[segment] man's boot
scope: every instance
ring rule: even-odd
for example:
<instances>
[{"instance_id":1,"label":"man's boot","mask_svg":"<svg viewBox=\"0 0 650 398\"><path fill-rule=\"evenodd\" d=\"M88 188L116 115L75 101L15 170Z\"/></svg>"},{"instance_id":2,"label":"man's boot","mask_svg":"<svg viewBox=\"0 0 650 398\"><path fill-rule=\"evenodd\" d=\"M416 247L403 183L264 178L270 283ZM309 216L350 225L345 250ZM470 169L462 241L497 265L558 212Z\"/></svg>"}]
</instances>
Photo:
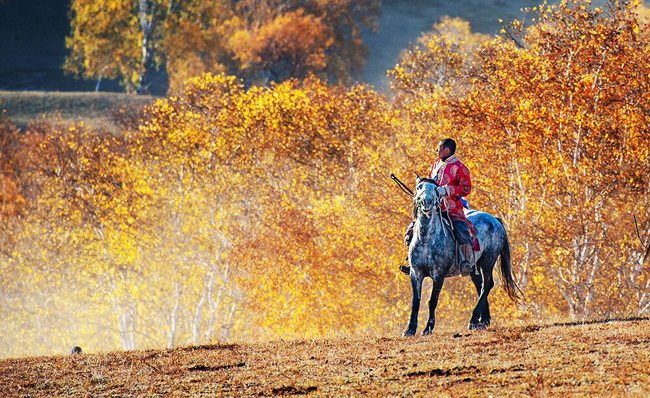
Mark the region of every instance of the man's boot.
<instances>
[{"instance_id":1,"label":"man's boot","mask_svg":"<svg viewBox=\"0 0 650 398\"><path fill-rule=\"evenodd\" d=\"M473 250L470 244L464 244L460 246L460 250L463 258L460 264L460 271L463 276L467 276L471 273L473 269L472 265L473 257Z\"/></svg>"},{"instance_id":2,"label":"man's boot","mask_svg":"<svg viewBox=\"0 0 650 398\"><path fill-rule=\"evenodd\" d=\"M410 267L408 264L408 258L407 256L405 260L406 264L406 265L401 264L400 266L399 264L399 270L403 273L407 275L410 275Z\"/></svg>"}]
</instances>

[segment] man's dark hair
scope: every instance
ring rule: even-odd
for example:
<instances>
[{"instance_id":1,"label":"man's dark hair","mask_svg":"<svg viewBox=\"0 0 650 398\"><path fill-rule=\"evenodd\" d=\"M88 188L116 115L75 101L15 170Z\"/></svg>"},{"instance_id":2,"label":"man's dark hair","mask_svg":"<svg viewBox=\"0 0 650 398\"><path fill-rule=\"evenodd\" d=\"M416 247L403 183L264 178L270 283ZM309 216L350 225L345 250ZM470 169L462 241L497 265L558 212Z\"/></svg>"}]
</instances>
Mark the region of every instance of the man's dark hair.
<instances>
[{"instance_id":1,"label":"man's dark hair","mask_svg":"<svg viewBox=\"0 0 650 398\"><path fill-rule=\"evenodd\" d=\"M449 149L452 156L453 155L455 154L456 147L456 143L453 139L449 138L447 138L441 141L441 146Z\"/></svg>"}]
</instances>

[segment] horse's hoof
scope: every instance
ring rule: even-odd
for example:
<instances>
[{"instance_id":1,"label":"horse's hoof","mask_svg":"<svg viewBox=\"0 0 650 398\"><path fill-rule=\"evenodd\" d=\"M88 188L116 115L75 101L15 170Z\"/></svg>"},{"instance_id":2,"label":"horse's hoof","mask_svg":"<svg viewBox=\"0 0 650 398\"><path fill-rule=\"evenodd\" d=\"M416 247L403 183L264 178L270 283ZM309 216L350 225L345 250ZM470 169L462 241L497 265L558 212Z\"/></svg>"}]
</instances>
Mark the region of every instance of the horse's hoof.
<instances>
[{"instance_id":1,"label":"horse's hoof","mask_svg":"<svg viewBox=\"0 0 650 398\"><path fill-rule=\"evenodd\" d=\"M408 330L404 332L403 337L405 337L414 336L415 334L415 330Z\"/></svg>"},{"instance_id":2,"label":"horse's hoof","mask_svg":"<svg viewBox=\"0 0 650 398\"><path fill-rule=\"evenodd\" d=\"M432 334L433 330L433 328L426 328L422 333L423 336L426 336Z\"/></svg>"},{"instance_id":3,"label":"horse's hoof","mask_svg":"<svg viewBox=\"0 0 650 398\"><path fill-rule=\"evenodd\" d=\"M483 330L487 329L487 325L485 323L479 322L475 322L477 323L471 323L468 325L468 329L471 330Z\"/></svg>"}]
</instances>

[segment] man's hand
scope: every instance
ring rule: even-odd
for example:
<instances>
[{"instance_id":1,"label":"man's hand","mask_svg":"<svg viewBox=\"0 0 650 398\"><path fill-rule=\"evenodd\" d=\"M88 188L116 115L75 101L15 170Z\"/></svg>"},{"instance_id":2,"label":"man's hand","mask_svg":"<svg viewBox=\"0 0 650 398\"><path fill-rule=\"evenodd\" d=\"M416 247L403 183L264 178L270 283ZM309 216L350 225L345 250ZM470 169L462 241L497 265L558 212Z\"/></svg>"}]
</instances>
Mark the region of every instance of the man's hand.
<instances>
[{"instance_id":1,"label":"man's hand","mask_svg":"<svg viewBox=\"0 0 650 398\"><path fill-rule=\"evenodd\" d=\"M436 188L436 192L438 197L444 197L448 195L448 194L447 190L445 186L440 186Z\"/></svg>"}]
</instances>

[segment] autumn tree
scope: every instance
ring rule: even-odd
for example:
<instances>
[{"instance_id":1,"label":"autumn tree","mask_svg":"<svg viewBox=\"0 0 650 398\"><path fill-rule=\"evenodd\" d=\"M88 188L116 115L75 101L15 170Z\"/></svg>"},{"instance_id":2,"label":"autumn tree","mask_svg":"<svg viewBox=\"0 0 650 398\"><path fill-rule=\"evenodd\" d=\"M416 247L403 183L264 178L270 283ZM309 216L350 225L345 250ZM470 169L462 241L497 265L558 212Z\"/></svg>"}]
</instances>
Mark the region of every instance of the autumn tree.
<instances>
[{"instance_id":1,"label":"autumn tree","mask_svg":"<svg viewBox=\"0 0 650 398\"><path fill-rule=\"evenodd\" d=\"M239 61L244 72L249 71L255 75L256 69L268 74L265 81L282 81L288 78L306 78L308 73L324 72L327 66L327 52L334 42L333 33L328 27L323 24L320 18L316 18L312 15L305 15L303 8L296 11L278 15L271 21L250 31L241 29L235 32L229 40L229 44L233 50L235 59ZM301 40L295 40L298 36Z\"/></svg>"},{"instance_id":2,"label":"autumn tree","mask_svg":"<svg viewBox=\"0 0 650 398\"><path fill-rule=\"evenodd\" d=\"M173 345L182 342L199 342L211 338L227 338L234 326L233 316L239 309L242 299L234 280L236 273L243 272L229 262L229 249L232 244L228 229L239 216L238 203L231 193L237 190L237 176L227 165L227 159L233 154L219 145L230 144L218 136L223 126L211 118L212 112L226 116L224 108L230 106L231 97L243 88L234 78L212 81L203 81L189 85L184 95L159 102L149 110L141 127L130 136L135 156L142 159L141 168L155 171L148 183L158 191L154 208L150 210L150 216L158 221L156 229L158 238L148 249L155 259L152 263L167 264L159 270L166 273L165 283L170 292L165 311L169 316L167 345Z\"/></svg>"},{"instance_id":3,"label":"autumn tree","mask_svg":"<svg viewBox=\"0 0 650 398\"><path fill-rule=\"evenodd\" d=\"M206 224L205 236L221 254L217 257L194 244L183 263L190 264L198 256L217 267L220 280L229 273L247 299L242 310L250 324L236 323L233 330L239 335L252 332L258 338L277 336L315 336L330 333L339 325L355 331L355 320L362 320L362 328L378 327L371 319L379 314L385 322L392 322L393 307L385 305L390 294L374 294L382 276L389 273L387 264L377 260L377 249L372 246L373 235L386 228L386 218L380 218L372 210L382 207L388 194L378 177L383 170L372 161L377 159L378 141L389 135L390 124L382 119L387 105L363 86L352 89L331 89L317 79L309 79L301 84L293 81L265 88L255 87L246 90L233 78L209 75L191 81L182 94L154 107L138 135L151 158L166 159L164 183L173 183L167 191L170 198L178 197L167 206L172 214L181 210L177 204L184 203L185 211L208 198L208 202L200 207L204 214L220 214L216 225ZM187 219L193 228L181 228L184 237L194 236L200 228L198 214ZM360 221L377 217L372 227L347 230ZM346 291L344 300L336 297L349 280L359 281ZM368 312L363 304L373 300L374 312ZM355 172L361 168L368 174L359 180ZM368 208L362 198L370 198L376 207ZM345 318L324 316L333 311ZM361 284L369 286L366 291L357 289ZM343 114L338 111L343 108L351 110ZM355 260L361 251L364 259Z\"/></svg>"},{"instance_id":4,"label":"autumn tree","mask_svg":"<svg viewBox=\"0 0 650 398\"><path fill-rule=\"evenodd\" d=\"M98 1L76 0L71 3L70 13L71 27L70 36L66 38L66 46L70 52L63 66L65 71L84 78L98 80L97 91L103 77L111 79L120 78L122 85L129 91L146 92L150 84L150 76L154 68L161 63L162 57L157 52L162 36L162 23L173 6L173 2L162 0L102 0Z\"/></svg>"},{"instance_id":5,"label":"autumn tree","mask_svg":"<svg viewBox=\"0 0 650 398\"><path fill-rule=\"evenodd\" d=\"M11 251L0 258L2 268L3 310L8 311L3 316L3 335L18 336L30 343L29 351L35 353L47 353L55 345L65 344L65 323L71 320L66 317L75 311L71 308L66 308L67 302L61 299L61 295L67 290L63 288L70 281L65 262L75 256L76 252L71 249L69 238L56 216L52 217L55 212L40 213L36 210L43 205L39 191L40 184L35 184L31 177L30 155L37 144L29 135L16 134L11 137L16 153L17 166L20 171L20 182L24 188L22 192L25 202L20 217L11 232L15 243L7 247ZM43 334L43 324L51 325L53 329ZM14 352L18 354L27 348L14 347ZM6 347L17 346L7 341L2 343Z\"/></svg>"},{"instance_id":6,"label":"autumn tree","mask_svg":"<svg viewBox=\"0 0 650 398\"><path fill-rule=\"evenodd\" d=\"M631 240L634 230L631 222L634 209L647 207L647 193L648 143L645 87L649 81L647 57L648 24L636 16L635 5L610 2L607 11L579 1L555 6L543 5L527 11L532 17L530 27L517 20L504 28L502 37L487 42L475 51L472 63L462 59L449 80L433 86L414 85L425 88L422 93L404 89L423 70L407 71L401 66L393 72L397 87L408 100L434 110L422 98L431 98L443 121L447 121L462 144L470 165L480 168L476 180L479 194L472 197L479 206L486 206L504 218L514 239L514 255L522 285L539 297L537 308L557 308L558 296L563 298L569 312L574 319L629 309L630 302L622 297L630 292L616 275L619 265L643 280L638 271L641 265L627 255L622 258L619 243ZM418 60L429 58L453 61L458 53L444 53L446 46L437 46L424 53L410 55ZM637 246L633 258L638 259L641 248ZM646 281L635 285L647 290Z\"/></svg>"},{"instance_id":7,"label":"autumn tree","mask_svg":"<svg viewBox=\"0 0 650 398\"><path fill-rule=\"evenodd\" d=\"M20 176L20 168L18 163L19 149L16 138L18 135L18 131L8 119L2 114L0 114L0 226L0 250L6 255L10 255L12 248L12 243L14 236L12 230L16 220L15 219L21 212L25 204L25 199L22 191Z\"/></svg>"},{"instance_id":8,"label":"autumn tree","mask_svg":"<svg viewBox=\"0 0 650 398\"><path fill-rule=\"evenodd\" d=\"M23 214L26 202L22 188L19 161L20 147L16 139L19 135L18 131L2 112L0 116L0 270L0 288L2 292L0 316L4 323L13 323L21 317L12 312L14 308L11 294L16 291L16 284L25 275L15 266L17 259L16 245L20 245L19 237L22 228L19 217ZM6 346L11 344L8 338L4 338L5 332L0 338L0 346Z\"/></svg>"},{"instance_id":9,"label":"autumn tree","mask_svg":"<svg viewBox=\"0 0 650 398\"><path fill-rule=\"evenodd\" d=\"M238 17L230 41L234 56L242 62L244 69L254 67L269 75L275 81L281 81L288 77L297 77L306 76L307 72L315 73L322 77L327 77L335 81L348 84L359 77L368 55L361 36L364 29L376 30L381 4L376 0L345 0L327 1L305 0L280 1L274 0L246 0L237 3L237 11ZM260 62L263 58L271 58L267 61Z\"/></svg>"},{"instance_id":10,"label":"autumn tree","mask_svg":"<svg viewBox=\"0 0 650 398\"><path fill-rule=\"evenodd\" d=\"M208 72L220 73L237 69L236 61L231 55L228 43L231 32L231 26L236 16L232 0L204 0L199 1L184 2L178 6L178 11L170 15L165 24L166 39L164 43L164 48L159 49L165 54L165 67L169 77L169 85L172 92L181 90L186 80Z\"/></svg>"}]
</instances>

